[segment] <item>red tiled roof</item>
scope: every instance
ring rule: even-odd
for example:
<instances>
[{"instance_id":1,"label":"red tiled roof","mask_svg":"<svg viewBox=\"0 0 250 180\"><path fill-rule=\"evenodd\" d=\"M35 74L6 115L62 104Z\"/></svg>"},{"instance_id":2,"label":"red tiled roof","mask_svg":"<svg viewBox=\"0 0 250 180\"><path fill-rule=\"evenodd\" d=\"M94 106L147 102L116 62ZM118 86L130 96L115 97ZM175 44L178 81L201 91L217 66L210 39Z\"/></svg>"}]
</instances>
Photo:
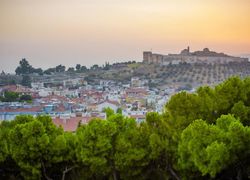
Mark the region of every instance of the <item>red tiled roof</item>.
<instances>
[{"instance_id":1,"label":"red tiled roof","mask_svg":"<svg viewBox=\"0 0 250 180\"><path fill-rule=\"evenodd\" d=\"M20 93L34 93L36 92L32 91L32 89L19 85L6 85L8 86L4 86L2 89L5 91L10 91Z\"/></svg>"},{"instance_id":2,"label":"red tiled roof","mask_svg":"<svg viewBox=\"0 0 250 180\"><path fill-rule=\"evenodd\" d=\"M86 124L94 118L96 117L92 117L86 116L84 117L77 117L63 118L57 117L52 119L54 124L59 127L60 125L64 130L65 131L69 131L73 132L76 131L77 128L79 124L79 122L82 124Z\"/></svg>"},{"instance_id":3,"label":"red tiled roof","mask_svg":"<svg viewBox=\"0 0 250 180\"><path fill-rule=\"evenodd\" d=\"M42 107L40 106L35 106L37 107L27 108L19 108L13 109L15 108L10 108L0 109L0 112L41 112L42 111Z\"/></svg>"},{"instance_id":4,"label":"red tiled roof","mask_svg":"<svg viewBox=\"0 0 250 180\"><path fill-rule=\"evenodd\" d=\"M14 91L18 88L17 87L16 85L6 85L8 86L4 86L3 89L4 90L10 91Z\"/></svg>"},{"instance_id":5,"label":"red tiled roof","mask_svg":"<svg viewBox=\"0 0 250 180\"><path fill-rule=\"evenodd\" d=\"M143 88L130 88L126 90L126 93L140 93L147 94L147 90Z\"/></svg>"},{"instance_id":6,"label":"red tiled roof","mask_svg":"<svg viewBox=\"0 0 250 180\"><path fill-rule=\"evenodd\" d=\"M60 125L64 130L65 131L72 131L70 132L76 131L77 128L79 123L82 119L82 117L71 117L68 119L66 118L64 119L57 117L53 119L53 123L57 126L59 127Z\"/></svg>"},{"instance_id":7,"label":"red tiled roof","mask_svg":"<svg viewBox=\"0 0 250 180\"><path fill-rule=\"evenodd\" d=\"M17 88L15 91L15 92L20 93L33 93L35 92L30 90L32 89L26 88Z\"/></svg>"},{"instance_id":8,"label":"red tiled roof","mask_svg":"<svg viewBox=\"0 0 250 180\"><path fill-rule=\"evenodd\" d=\"M141 118L145 118L145 115L130 115L131 118L135 118L135 119L139 118L143 119Z\"/></svg>"},{"instance_id":9,"label":"red tiled roof","mask_svg":"<svg viewBox=\"0 0 250 180\"><path fill-rule=\"evenodd\" d=\"M58 112L62 112L66 111L66 108L62 105L64 104L59 104L56 108L56 110L54 111Z\"/></svg>"},{"instance_id":10,"label":"red tiled roof","mask_svg":"<svg viewBox=\"0 0 250 180\"><path fill-rule=\"evenodd\" d=\"M90 122L93 118L94 117L83 117L81 121L81 124L86 124Z\"/></svg>"},{"instance_id":11,"label":"red tiled roof","mask_svg":"<svg viewBox=\"0 0 250 180\"><path fill-rule=\"evenodd\" d=\"M106 100L98 104L106 103L104 102L108 103L118 106L119 106L119 102L116 101Z\"/></svg>"},{"instance_id":12,"label":"red tiled roof","mask_svg":"<svg viewBox=\"0 0 250 180\"><path fill-rule=\"evenodd\" d=\"M67 101L68 99L66 97L57 95L51 95L47 96L41 99L44 101L52 101L50 100L55 99L61 101Z\"/></svg>"},{"instance_id":13,"label":"red tiled roof","mask_svg":"<svg viewBox=\"0 0 250 180\"><path fill-rule=\"evenodd\" d=\"M82 98L71 98L71 101L75 103L82 103L86 101Z\"/></svg>"},{"instance_id":14,"label":"red tiled roof","mask_svg":"<svg viewBox=\"0 0 250 180\"><path fill-rule=\"evenodd\" d=\"M117 105L117 106L121 104L117 101L114 101L108 100L106 101L112 104Z\"/></svg>"}]
</instances>

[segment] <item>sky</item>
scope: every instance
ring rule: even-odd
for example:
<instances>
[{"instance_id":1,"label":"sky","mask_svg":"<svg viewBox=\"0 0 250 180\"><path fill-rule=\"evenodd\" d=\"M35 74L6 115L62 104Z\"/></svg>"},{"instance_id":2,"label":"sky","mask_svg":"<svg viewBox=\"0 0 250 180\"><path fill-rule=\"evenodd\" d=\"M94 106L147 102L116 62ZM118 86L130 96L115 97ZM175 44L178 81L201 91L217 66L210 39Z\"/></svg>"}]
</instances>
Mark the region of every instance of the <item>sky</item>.
<instances>
[{"instance_id":1,"label":"sky","mask_svg":"<svg viewBox=\"0 0 250 180\"><path fill-rule=\"evenodd\" d=\"M127 61L131 60L142 61L142 52L146 50L151 50L154 52L166 54L171 53L176 53L190 45L191 51L199 50L206 47L218 52L224 52L231 55L250 54L250 0L0 0L0 71L10 72L13 73L19 62L22 58L26 58L33 67L40 67L44 69L61 64L74 67L78 64L89 66L96 64L100 64Z\"/></svg>"}]
</instances>

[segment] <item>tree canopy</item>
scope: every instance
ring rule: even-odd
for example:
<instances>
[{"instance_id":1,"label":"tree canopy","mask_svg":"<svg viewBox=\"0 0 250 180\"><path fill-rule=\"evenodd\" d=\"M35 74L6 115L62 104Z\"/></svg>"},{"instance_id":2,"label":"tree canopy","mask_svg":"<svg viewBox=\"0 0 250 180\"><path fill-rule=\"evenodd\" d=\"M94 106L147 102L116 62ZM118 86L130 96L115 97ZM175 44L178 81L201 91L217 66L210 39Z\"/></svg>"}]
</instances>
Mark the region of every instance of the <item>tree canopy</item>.
<instances>
[{"instance_id":1,"label":"tree canopy","mask_svg":"<svg viewBox=\"0 0 250 180\"><path fill-rule=\"evenodd\" d=\"M5 102L19 102L17 101L24 102L31 102L33 98L32 97L31 95L27 94L21 95L20 93L9 91L5 91L1 97L0 95L0 101Z\"/></svg>"},{"instance_id":2,"label":"tree canopy","mask_svg":"<svg viewBox=\"0 0 250 180\"><path fill-rule=\"evenodd\" d=\"M19 66L18 66L15 71L17 75L26 75L34 73L36 73L40 75L44 74L43 73L43 70L41 68L37 68L37 69L32 67L32 65L30 65L28 61L24 58L19 62Z\"/></svg>"}]
</instances>

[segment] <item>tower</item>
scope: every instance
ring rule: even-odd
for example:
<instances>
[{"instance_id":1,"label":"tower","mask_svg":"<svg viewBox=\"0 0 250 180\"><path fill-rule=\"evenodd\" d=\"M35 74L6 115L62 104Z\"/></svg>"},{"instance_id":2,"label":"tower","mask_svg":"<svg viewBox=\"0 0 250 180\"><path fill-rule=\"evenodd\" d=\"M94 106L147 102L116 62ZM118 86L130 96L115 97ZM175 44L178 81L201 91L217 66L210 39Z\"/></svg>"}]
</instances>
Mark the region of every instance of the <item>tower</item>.
<instances>
[{"instance_id":1,"label":"tower","mask_svg":"<svg viewBox=\"0 0 250 180\"><path fill-rule=\"evenodd\" d=\"M144 51L143 54L143 62L146 63L150 63L152 59L152 52L150 51Z\"/></svg>"}]
</instances>

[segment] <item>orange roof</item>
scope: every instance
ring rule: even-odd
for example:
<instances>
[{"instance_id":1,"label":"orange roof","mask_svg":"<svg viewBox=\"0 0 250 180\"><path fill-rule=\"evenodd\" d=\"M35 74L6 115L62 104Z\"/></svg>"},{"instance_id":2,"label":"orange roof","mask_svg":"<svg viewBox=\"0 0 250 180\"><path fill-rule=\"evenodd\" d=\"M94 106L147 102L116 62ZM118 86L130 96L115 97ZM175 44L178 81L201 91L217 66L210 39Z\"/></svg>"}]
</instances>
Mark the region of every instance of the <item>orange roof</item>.
<instances>
[{"instance_id":1,"label":"orange roof","mask_svg":"<svg viewBox=\"0 0 250 180\"><path fill-rule=\"evenodd\" d=\"M61 104L59 104L56 109L55 111L58 112L62 112L66 111L66 108Z\"/></svg>"},{"instance_id":2,"label":"orange roof","mask_svg":"<svg viewBox=\"0 0 250 180\"><path fill-rule=\"evenodd\" d=\"M107 100L104 101L99 104L105 103L106 102L114 105L119 106L119 102L115 101Z\"/></svg>"},{"instance_id":3,"label":"orange roof","mask_svg":"<svg viewBox=\"0 0 250 180\"><path fill-rule=\"evenodd\" d=\"M53 99L56 99L60 101L67 101L68 99L66 97L57 95L50 95L45 97L41 99L45 101L49 101Z\"/></svg>"},{"instance_id":4,"label":"orange roof","mask_svg":"<svg viewBox=\"0 0 250 180\"><path fill-rule=\"evenodd\" d=\"M81 121L81 124L86 124L94 118L92 117L83 117Z\"/></svg>"},{"instance_id":5,"label":"orange roof","mask_svg":"<svg viewBox=\"0 0 250 180\"><path fill-rule=\"evenodd\" d=\"M136 118L134 119L139 118L145 118L145 115L130 115L131 118Z\"/></svg>"},{"instance_id":6,"label":"orange roof","mask_svg":"<svg viewBox=\"0 0 250 180\"><path fill-rule=\"evenodd\" d=\"M10 108L0 109L0 112L41 112L42 111L42 107L40 106L35 106L37 107L25 108L19 108L13 109L15 108Z\"/></svg>"},{"instance_id":7,"label":"orange roof","mask_svg":"<svg viewBox=\"0 0 250 180\"><path fill-rule=\"evenodd\" d=\"M147 92L148 91L144 88L130 88L126 90L126 93L141 93L146 94Z\"/></svg>"},{"instance_id":8,"label":"orange roof","mask_svg":"<svg viewBox=\"0 0 250 180\"><path fill-rule=\"evenodd\" d=\"M76 131L77 128L80 121L81 121L82 117L71 117L68 119L65 118L65 119L57 117L53 119L53 123L57 126L59 127L60 125L64 130L65 131L72 131L70 132Z\"/></svg>"},{"instance_id":9,"label":"orange roof","mask_svg":"<svg viewBox=\"0 0 250 180\"><path fill-rule=\"evenodd\" d=\"M76 131L77 127L78 127L79 123L84 124L90 123L88 122L91 121L91 120L96 117L93 117L86 116L84 117L77 117L63 118L57 117L52 119L54 124L59 127L60 125L64 130L65 131L69 131L73 132Z\"/></svg>"},{"instance_id":10,"label":"orange roof","mask_svg":"<svg viewBox=\"0 0 250 180\"><path fill-rule=\"evenodd\" d=\"M8 86L4 86L3 89L4 90L10 91L14 91L18 88L17 87L16 85L6 85Z\"/></svg>"}]
</instances>

